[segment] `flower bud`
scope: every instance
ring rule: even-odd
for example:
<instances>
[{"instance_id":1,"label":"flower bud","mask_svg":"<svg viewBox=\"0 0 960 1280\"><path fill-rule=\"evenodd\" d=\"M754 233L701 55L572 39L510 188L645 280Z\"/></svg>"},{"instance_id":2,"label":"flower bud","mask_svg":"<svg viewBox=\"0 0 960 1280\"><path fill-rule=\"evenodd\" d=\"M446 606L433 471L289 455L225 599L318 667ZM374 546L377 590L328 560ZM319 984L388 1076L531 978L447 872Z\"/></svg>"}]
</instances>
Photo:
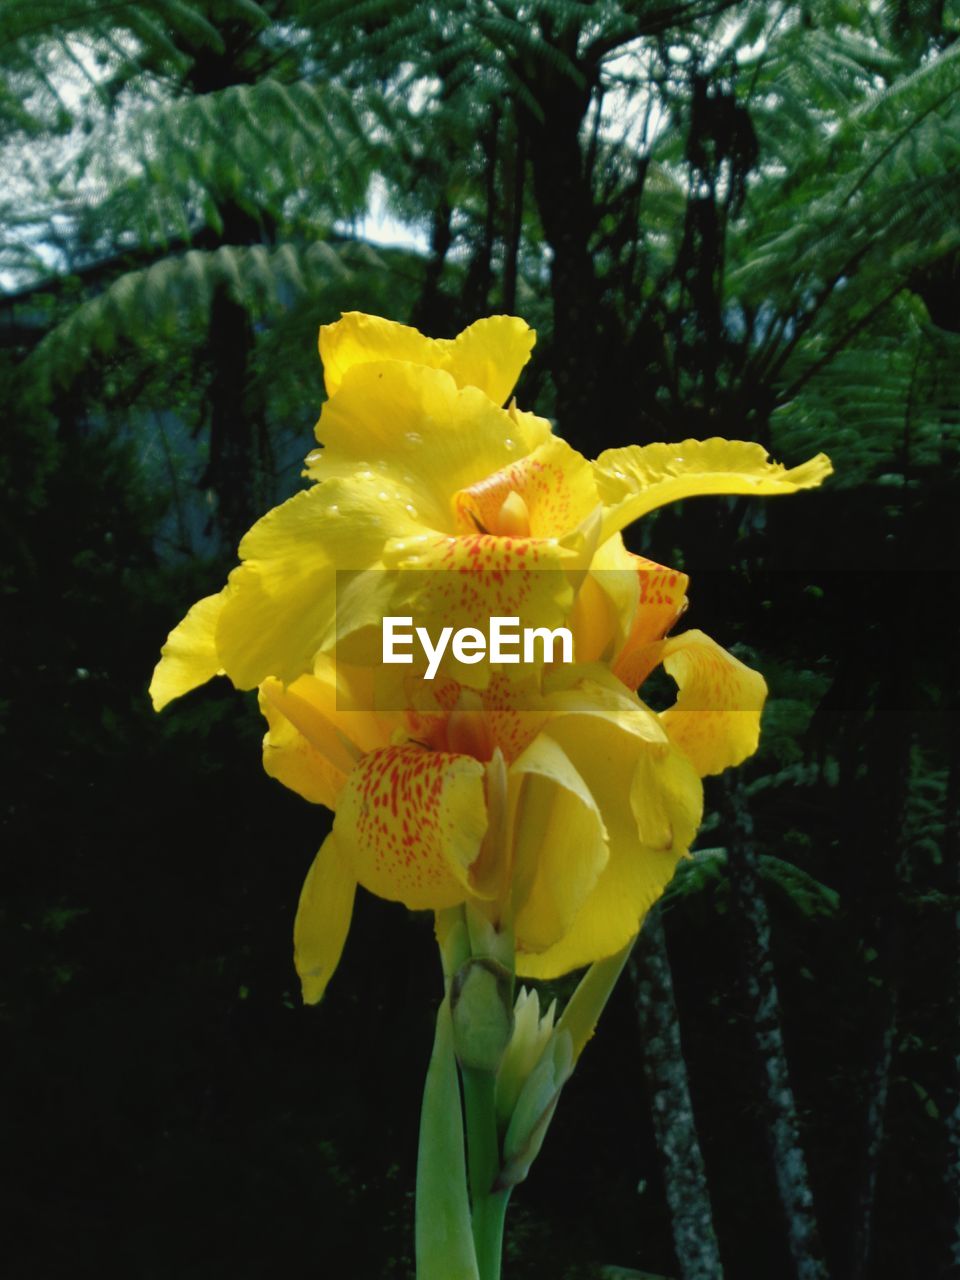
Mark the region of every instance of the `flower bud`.
<instances>
[{"instance_id":1,"label":"flower bud","mask_svg":"<svg viewBox=\"0 0 960 1280\"><path fill-rule=\"evenodd\" d=\"M471 957L455 974L450 993L455 1051L461 1066L489 1072L497 1071L513 1033L514 1017L511 999L512 976L507 968L495 960L485 957Z\"/></svg>"},{"instance_id":2,"label":"flower bud","mask_svg":"<svg viewBox=\"0 0 960 1280\"><path fill-rule=\"evenodd\" d=\"M574 1049L572 1037L568 1031L555 1031L522 1089L508 1128L503 1147L504 1162L495 1185L495 1190L505 1190L524 1180L541 1147L564 1085L572 1073L574 1065Z\"/></svg>"},{"instance_id":3,"label":"flower bud","mask_svg":"<svg viewBox=\"0 0 960 1280\"><path fill-rule=\"evenodd\" d=\"M513 1034L500 1067L497 1082L496 1106L499 1125L505 1129L509 1122L524 1085L537 1063L552 1033L556 1008L555 999L541 1018L539 999L536 989L528 990L522 987L516 1001L514 1013L515 1017Z\"/></svg>"}]
</instances>

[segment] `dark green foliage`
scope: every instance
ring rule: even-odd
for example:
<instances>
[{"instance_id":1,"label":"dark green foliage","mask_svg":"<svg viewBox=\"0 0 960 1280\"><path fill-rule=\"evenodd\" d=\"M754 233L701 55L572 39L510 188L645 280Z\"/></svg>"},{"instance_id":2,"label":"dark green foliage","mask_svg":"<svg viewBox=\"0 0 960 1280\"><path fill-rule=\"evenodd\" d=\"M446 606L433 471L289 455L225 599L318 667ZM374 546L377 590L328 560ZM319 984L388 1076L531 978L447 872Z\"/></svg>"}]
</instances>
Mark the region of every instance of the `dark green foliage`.
<instances>
[{"instance_id":1,"label":"dark green foliage","mask_svg":"<svg viewBox=\"0 0 960 1280\"><path fill-rule=\"evenodd\" d=\"M954 3L654 3L173 0L8 0L0 6L0 300L2 696L5 867L0 1010L9 1115L3 1145L15 1168L4 1259L14 1280L118 1273L148 1280L276 1274L410 1277L417 1110L439 980L428 921L363 896L341 968L321 1009L301 1008L289 953L299 883L330 820L261 774L256 706L216 683L156 719L144 692L161 641L189 603L219 584L247 523L294 490L323 394L315 332L343 309L367 309L447 335L482 313L515 308L540 334L519 394L583 449L715 433L760 440L791 464L825 448L838 473L822 492L760 508L718 499L662 512L631 534L635 548L692 573L690 622L765 671L771 688L761 752L743 771L772 931L787 1050L826 1259L834 1280L933 1280L947 1276L955 1220L946 1116L957 1103L957 712L955 642L960 484L960 15ZM737 837L714 788L697 856L679 870L664 911L693 1098L726 1273L733 1280L789 1275L751 1046L726 853ZM629 994L620 991L565 1096L542 1157L512 1208L507 1276L595 1276L601 1263L677 1274ZM878 1063L888 1084L869 1257L857 1232ZM422 249L367 244L363 226L371 192L417 233Z\"/></svg>"}]
</instances>

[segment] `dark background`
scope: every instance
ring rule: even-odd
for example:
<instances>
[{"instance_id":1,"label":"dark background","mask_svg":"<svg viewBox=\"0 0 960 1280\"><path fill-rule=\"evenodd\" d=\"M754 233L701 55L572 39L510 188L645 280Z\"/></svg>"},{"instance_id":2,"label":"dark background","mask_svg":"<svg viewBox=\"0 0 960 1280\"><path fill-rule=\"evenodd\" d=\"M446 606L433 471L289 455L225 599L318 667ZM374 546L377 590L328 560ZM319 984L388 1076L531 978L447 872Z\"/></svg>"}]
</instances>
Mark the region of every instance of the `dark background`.
<instances>
[{"instance_id":1,"label":"dark background","mask_svg":"<svg viewBox=\"0 0 960 1280\"><path fill-rule=\"evenodd\" d=\"M658 1060L636 1006L649 948L622 983L564 1098L541 1157L510 1207L507 1277L599 1276L602 1264L690 1280L706 1276L674 1241L669 1179L649 1116L658 1080L688 1077L723 1272L731 1279L929 1280L959 1274L957 586L960 74L951 4L687 3L413 5L185 0L116 5L7 2L0 14L0 319L4 889L2 947L6 1273L19 1279L118 1273L133 1277L412 1276L412 1192L419 1100L440 984L429 920L361 894L343 961L322 1007L302 1008L290 956L295 898L330 819L262 774L256 704L219 681L154 717L145 692L162 639L192 601L220 585L244 527L294 489L323 395L315 331L345 309L371 310L448 336L481 314L515 310L538 329L538 345L517 394L592 457L608 445L716 434L758 440L791 465L824 448L837 471L822 491L762 504L706 499L662 512L631 532L632 546L692 574L689 622L764 671L772 688L761 751L738 775L711 783L699 857L683 868L662 906L684 1057ZM797 1132L780 1137L758 978L782 1033ZM814 1230L801 1240L777 1162L813 1200ZM406 227L407 240L384 244L369 192Z\"/></svg>"}]
</instances>

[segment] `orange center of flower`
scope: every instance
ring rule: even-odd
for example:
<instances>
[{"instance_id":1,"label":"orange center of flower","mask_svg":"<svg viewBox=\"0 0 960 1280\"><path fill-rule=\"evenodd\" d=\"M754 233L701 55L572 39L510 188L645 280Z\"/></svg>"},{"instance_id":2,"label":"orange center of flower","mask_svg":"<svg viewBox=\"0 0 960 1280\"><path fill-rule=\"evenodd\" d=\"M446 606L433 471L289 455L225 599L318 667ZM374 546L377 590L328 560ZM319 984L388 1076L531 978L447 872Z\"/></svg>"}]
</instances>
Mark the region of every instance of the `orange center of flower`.
<instances>
[{"instance_id":1,"label":"orange center of flower","mask_svg":"<svg viewBox=\"0 0 960 1280\"><path fill-rule=\"evenodd\" d=\"M529 506L521 493L506 486L501 475L459 494L456 503L458 523L464 533L489 535L516 538L529 538L531 533L531 522Z\"/></svg>"}]
</instances>

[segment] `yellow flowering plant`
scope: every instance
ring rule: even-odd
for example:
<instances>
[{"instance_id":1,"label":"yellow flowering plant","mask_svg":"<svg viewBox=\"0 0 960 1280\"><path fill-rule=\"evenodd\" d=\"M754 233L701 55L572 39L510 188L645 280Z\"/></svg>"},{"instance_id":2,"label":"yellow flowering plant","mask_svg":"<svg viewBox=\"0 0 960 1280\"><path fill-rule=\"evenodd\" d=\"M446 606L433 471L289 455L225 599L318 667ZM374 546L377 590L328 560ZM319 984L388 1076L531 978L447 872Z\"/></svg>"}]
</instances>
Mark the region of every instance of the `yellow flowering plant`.
<instances>
[{"instance_id":1,"label":"yellow flowering plant","mask_svg":"<svg viewBox=\"0 0 960 1280\"><path fill-rule=\"evenodd\" d=\"M446 983L423 1104L417 1190L417 1256L419 1280L486 1280L498 1276L506 1201L539 1150L559 1094L595 1024L641 924L694 839L702 814L702 778L740 763L756 749L766 688L763 678L698 630L669 634L686 608L687 576L627 552L620 531L663 504L702 494L784 495L819 484L832 470L823 454L788 471L754 444L719 439L612 449L590 462L509 398L535 339L520 319L500 316L478 321L453 340L432 340L405 326L354 312L320 331L327 394L305 470L311 485L258 521L240 543L240 562L221 591L198 602L168 637L150 689L156 709L220 673L241 689L257 688L267 725L262 758L269 775L336 816L303 886L294 928L295 961L307 1003L319 1002L342 954L357 887L434 915ZM430 628L515 614L533 627L570 629L573 661L440 663L438 680L413 662L398 674L381 666L375 641L384 618L403 614ZM535 992L514 990L516 976L546 980L587 969L565 1011L541 1014ZM658 714L637 693L658 666L677 684L676 703Z\"/></svg>"}]
</instances>

